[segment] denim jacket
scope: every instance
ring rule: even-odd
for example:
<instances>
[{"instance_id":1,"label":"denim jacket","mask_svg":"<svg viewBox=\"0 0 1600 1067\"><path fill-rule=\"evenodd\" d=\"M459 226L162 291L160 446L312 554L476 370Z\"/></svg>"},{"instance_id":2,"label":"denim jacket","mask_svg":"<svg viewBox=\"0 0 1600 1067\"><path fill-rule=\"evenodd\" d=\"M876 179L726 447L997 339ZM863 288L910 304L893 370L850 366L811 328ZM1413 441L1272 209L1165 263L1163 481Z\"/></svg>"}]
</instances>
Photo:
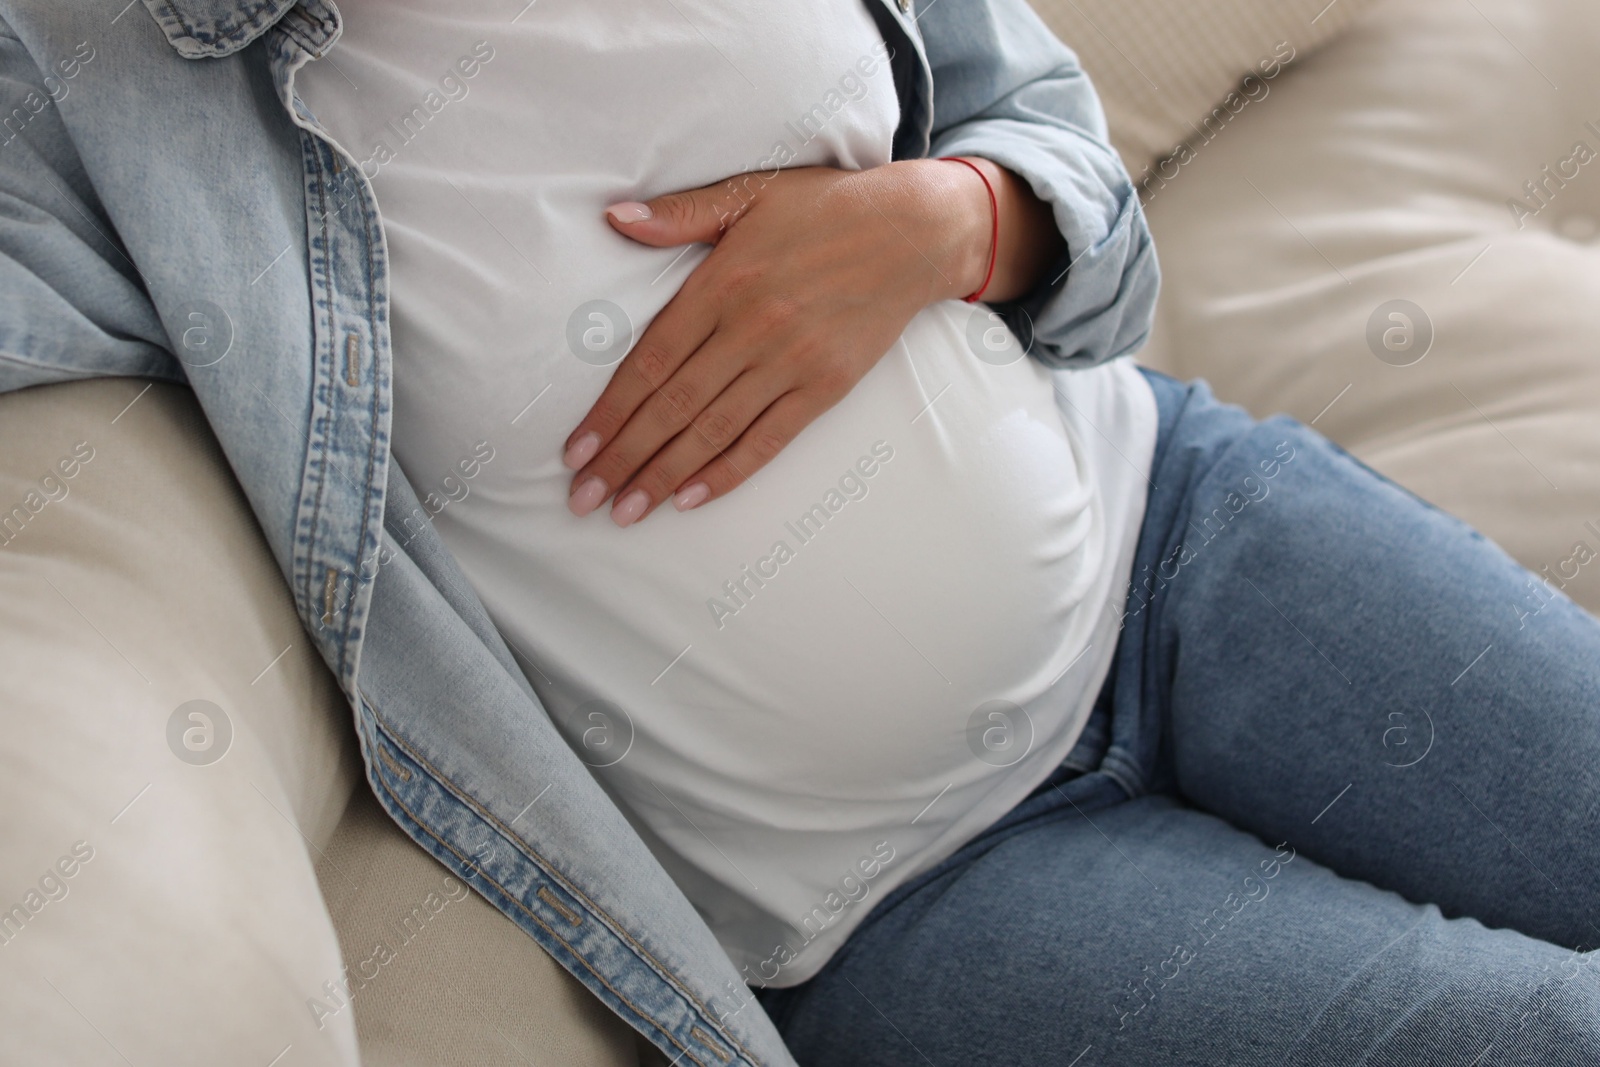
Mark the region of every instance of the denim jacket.
<instances>
[{"instance_id":1,"label":"denim jacket","mask_svg":"<svg viewBox=\"0 0 1600 1067\"><path fill-rule=\"evenodd\" d=\"M409 835L502 910L601 1000L679 1064L792 1064L775 1030L701 919L555 728L390 455L391 383L386 246L371 187L354 160L336 149L293 93L293 72L335 46L341 22L325 0L0 0L0 390L94 376L127 375L187 382L197 397L284 573L303 622L351 703L369 780L384 807ZM1074 58L1021 0L866 0L887 42L902 113L893 156L981 154L1020 174L1051 207L1069 251L1028 297L995 308L1050 366L1091 365L1135 348L1148 332L1159 277L1135 190L1108 142L1100 103Z\"/></svg>"}]
</instances>

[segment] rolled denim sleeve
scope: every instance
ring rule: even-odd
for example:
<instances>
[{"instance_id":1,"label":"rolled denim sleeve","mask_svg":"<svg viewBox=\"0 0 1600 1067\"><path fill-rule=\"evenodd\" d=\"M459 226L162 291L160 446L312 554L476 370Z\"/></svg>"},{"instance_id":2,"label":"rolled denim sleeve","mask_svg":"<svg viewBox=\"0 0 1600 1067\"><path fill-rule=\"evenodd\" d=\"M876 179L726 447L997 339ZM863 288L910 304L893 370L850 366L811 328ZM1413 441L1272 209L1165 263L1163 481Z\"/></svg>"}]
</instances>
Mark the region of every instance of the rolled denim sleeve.
<instances>
[{"instance_id":1,"label":"rolled denim sleeve","mask_svg":"<svg viewBox=\"0 0 1600 1067\"><path fill-rule=\"evenodd\" d=\"M1108 138L1105 117L1097 94L1073 52L1054 35L1024 0L917 0L918 21L933 76L933 120L930 156L967 155L989 158L1026 180L1037 197L1049 204L1068 250L1030 293L1014 301L991 305L1025 342L1031 331L1033 356L1050 367L1087 367L1137 349L1148 337L1159 287L1159 265L1137 192Z\"/></svg>"}]
</instances>

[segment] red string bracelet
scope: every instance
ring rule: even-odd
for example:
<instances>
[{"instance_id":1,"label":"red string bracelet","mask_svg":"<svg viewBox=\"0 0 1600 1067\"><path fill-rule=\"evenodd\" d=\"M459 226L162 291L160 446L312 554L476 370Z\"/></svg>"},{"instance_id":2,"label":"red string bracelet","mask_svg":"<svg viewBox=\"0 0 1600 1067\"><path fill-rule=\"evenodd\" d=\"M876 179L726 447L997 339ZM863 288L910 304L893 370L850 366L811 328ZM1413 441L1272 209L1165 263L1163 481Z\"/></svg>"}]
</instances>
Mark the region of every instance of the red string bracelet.
<instances>
[{"instance_id":1,"label":"red string bracelet","mask_svg":"<svg viewBox=\"0 0 1600 1067\"><path fill-rule=\"evenodd\" d=\"M992 222L992 240L988 267L983 281L979 288L971 294L963 298L965 302L975 303L990 284L996 265L998 249L998 205L995 192L989 180L979 167L967 160L959 157L937 157L941 159L961 163L973 170L984 183L990 201Z\"/></svg>"}]
</instances>

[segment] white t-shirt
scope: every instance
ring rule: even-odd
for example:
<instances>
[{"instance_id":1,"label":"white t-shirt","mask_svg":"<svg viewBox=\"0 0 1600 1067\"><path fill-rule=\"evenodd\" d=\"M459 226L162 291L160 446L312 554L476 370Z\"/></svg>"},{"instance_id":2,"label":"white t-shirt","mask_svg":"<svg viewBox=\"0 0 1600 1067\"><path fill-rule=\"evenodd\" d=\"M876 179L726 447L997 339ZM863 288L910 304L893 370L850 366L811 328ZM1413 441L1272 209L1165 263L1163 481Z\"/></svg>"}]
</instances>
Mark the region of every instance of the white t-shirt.
<instances>
[{"instance_id":1,"label":"white t-shirt","mask_svg":"<svg viewBox=\"0 0 1600 1067\"><path fill-rule=\"evenodd\" d=\"M786 987L812 976L884 893L967 842L1040 783L1071 750L1110 666L1155 440L1154 396L1126 360L1083 372L1051 372L1032 359L978 358L1015 340L981 307L950 300L927 307L861 382L746 485L689 513L664 506L632 528L569 513L562 446L625 352L711 248L646 248L611 230L603 209L781 164L867 168L888 162L899 110L883 42L863 0L761 6L721 0L541 0L527 7L418 0L342 0L343 41L297 76L301 98L374 183L390 253L394 366L393 452L557 724L753 982Z\"/></svg>"}]
</instances>

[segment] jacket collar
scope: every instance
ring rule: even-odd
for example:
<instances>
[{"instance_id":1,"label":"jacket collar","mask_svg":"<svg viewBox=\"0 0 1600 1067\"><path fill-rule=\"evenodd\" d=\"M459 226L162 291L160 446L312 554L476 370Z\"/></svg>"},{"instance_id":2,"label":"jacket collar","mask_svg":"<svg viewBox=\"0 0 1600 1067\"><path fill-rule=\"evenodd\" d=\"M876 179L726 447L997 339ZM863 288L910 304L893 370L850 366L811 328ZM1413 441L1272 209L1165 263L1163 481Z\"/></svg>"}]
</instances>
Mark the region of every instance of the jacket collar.
<instances>
[{"instance_id":1,"label":"jacket collar","mask_svg":"<svg viewBox=\"0 0 1600 1067\"><path fill-rule=\"evenodd\" d=\"M277 25L315 56L320 56L337 38L341 26L337 11L328 0L147 0L145 6L178 54L189 59L226 57L240 50Z\"/></svg>"}]
</instances>

